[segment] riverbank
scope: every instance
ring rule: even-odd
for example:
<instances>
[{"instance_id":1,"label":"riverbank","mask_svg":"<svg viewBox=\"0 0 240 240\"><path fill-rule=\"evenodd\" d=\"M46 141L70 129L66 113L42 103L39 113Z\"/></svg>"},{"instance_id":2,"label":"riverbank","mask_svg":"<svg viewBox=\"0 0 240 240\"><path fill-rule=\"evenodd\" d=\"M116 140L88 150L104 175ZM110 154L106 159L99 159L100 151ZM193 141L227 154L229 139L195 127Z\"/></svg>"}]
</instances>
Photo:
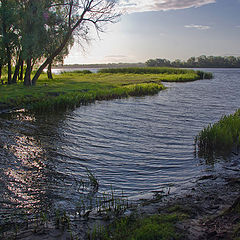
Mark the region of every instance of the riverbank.
<instances>
[{"instance_id":1,"label":"riverbank","mask_svg":"<svg viewBox=\"0 0 240 240\"><path fill-rule=\"evenodd\" d=\"M42 74L36 86L28 87L24 87L22 83L15 85L4 85L0 86L0 111L2 112L14 109L19 109L23 108L40 112L51 111L56 111L69 109L73 109L81 105L87 104L99 100L106 100L118 98L125 98L131 96L136 96L153 95L166 88L162 84L162 82L180 82L193 81L205 78L207 75L202 72L195 72L192 70L183 70L165 69L163 72L160 67L157 74L141 72L141 68L138 68L139 73L95 73L91 73L84 71L69 72L54 76L54 80L48 80L46 74Z\"/></svg>"},{"instance_id":2,"label":"riverbank","mask_svg":"<svg viewBox=\"0 0 240 240\"><path fill-rule=\"evenodd\" d=\"M142 200L137 204L133 204L120 213L116 214L108 212L88 212L83 218L69 220L70 218L62 216L60 223L55 219L51 221L44 221L40 224L30 225L18 230L14 233L2 235L2 239L9 239L9 238L25 240L56 239L79 239L83 240L88 239L165 239L214 240L220 239L233 240L238 240L240 236L240 179L239 175L240 171L240 156L231 155L231 163L227 164L224 172L204 175L196 180L193 187L184 189L180 192L172 194L168 192L156 194L154 198L149 200ZM156 238L149 238L152 236Z\"/></svg>"},{"instance_id":3,"label":"riverbank","mask_svg":"<svg viewBox=\"0 0 240 240\"><path fill-rule=\"evenodd\" d=\"M167 220L171 220L170 225L174 227L174 231L178 234L189 234L189 240L194 234L189 229L189 225L182 225L184 221L189 221L190 227L193 228L198 228L200 224L196 224L195 220L202 216L204 221L204 216L211 216L215 215L219 216L220 209L218 209L218 205L222 209L228 209L237 197L239 189L238 181L239 171L239 164L238 155L235 159L229 159L220 163L223 167L223 171L219 173L215 172L214 162L208 163L206 171L204 170L204 175L198 178L194 183L195 185L183 190L177 194L173 194L170 188L170 195L166 193L166 197L164 193L159 192L152 201L148 200L144 201L138 205L131 205L128 212L127 210L123 212L123 219L129 217L133 222L131 223L139 223L138 219L142 216L145 216L145 221L149 222L149 215L153 214L155 215L166 214L176 214L169 219L164 218L165 224ZM15 226L15 234L18 239L66 239L72 235L80 239L87 239L88 231L88 227L96 233L104 228L98 225L104 226L113 222L114 222L114 215L100 215L93 212L86 212L83 218L71 219L70 228L72 230L68 230L68 214L64 218L64 215L51 221L50 220L46 222L46 217L43 213L39 218L39 226L30 223L23 228L18 227L18 225ZM183 104L179 99L184 99L187 89L184 87L190 85L196 88L194 93L193 91L193 98L187 98L186 101L193 102L194 109L198 107L197 103L207 89L210 89L210 94L214 93L213 89L216 90L216 95L219 96L218 85L222 89L228 89L223 81L217 81L217 77L215 81L199 81L195 83L183 84L174 84L175 88L169 89L158 96L167 95L168 99L168 102L172 102L170 92L175 100L175 96L180 96L177 100L182 106ZM207 109L204 119L212 112L216 115L215 109L219 109L219 105L221 105L225 102L230 103L232 107L238 104L239 100L235 104L231 97L227 99L222 97L223 101L219 103L219 99L217 98L218 105L214 105L213 108ZM177 105L177 110L172 107L176 105L176 101L173 101L172 105L166 105L169 109L173 108L176 113L180 116L180 113L186 111L178 111L180 105ZM185 218L180 221L176 221L177 216L176 215L177 209L180 214L185 214L185 216L179 215ZM190 160L196 164L203 164L205 167L205 162L197 161L191 155ZM230 232L234 232L235 223L230 218L229 225L232 229ZM34 128L39 136L45 133L38 130L37 126L40 122L38 121ZM227 83L235 89L237 89L238 78L236 78L236 86L233 82ZM47 142L42 142L47 146L52 139L45 135L44 139L51 139ZM227 92L226 96L237 96L237 91L230 94ZM187 126L191 126L192 129L194 124L189 124L189 120L183 131L187 131ZM52 158L48 160L52 162L58 157L54 153ZM189 206L188 209L192 207L193 203L194 209L188 212L184 206ZM214 202L212 210L207 205L212 202ZM214 221L208 222L206 226L214 225ZM192 119L200 119L201 114L197 112L197 117ZM194 134L190 134L191 143L192 145ZM208 119L204 124L206 127L208 123L213 121ZM4 125L5 129L9 129L10 125ZM49 128L44 125L44 129L49 132ZM199 126L202 122L197 121L196 125ZM159 102L163 102L164 98L160 98ZM212 100L207 99L207 103L212 102ZM179 87L179 91L172 91ZM186 176L185 173L181 173L181 176ZM197 231L201 233L202 227ZM109 103L108 101L107 108L110 108ZM201 104L199 108L202 109L203 104ZM227 106L223 112L227 112L227 111ZM171 121L166 123L173 125ZM215 195L218 200L214 201ZM174 128L171 131L177 132ZM11 235L4 235L10 238ZM68 146L69 145L64 142L64 145ZM191 149L187 151L193 151L193 147ZM10 159L7 154L6 159ZM66 163L66 158L62 160ZM194 89L190 88L191 93ZM200 92L199 97L196 93ZM164 110L161 106L160 111ZM87 117L88 121L92 118ZM149 178L150 182L152 180L150 176ZM203 205L201 207L200 205L202 201ZM139 101L143 101L143 99L139 99ZM186 108L190 108L188 104ZM161 115L160 119L164 119ZM158 159L162 159L160 155ZM158 184L162 184L160 180ZM69 194L67 191L63 193ZM18 220L16 217L12 219ZM134 228L137 224L133 224ZM196 102L193 101L196 97ZM5 139L8 139L8 134ZM213 230L213 235L216 235ZM219 239L218 236L214 239ZM7 168L9 165L7 161ZM207 232L211 230L206 229ZM223 79L226 78L225 74ZM87 108L91 108L89 105ZM235 234L237 236L237 230ZM183 155L181 151L181 156Z\"/></svg>"}]
</instances>

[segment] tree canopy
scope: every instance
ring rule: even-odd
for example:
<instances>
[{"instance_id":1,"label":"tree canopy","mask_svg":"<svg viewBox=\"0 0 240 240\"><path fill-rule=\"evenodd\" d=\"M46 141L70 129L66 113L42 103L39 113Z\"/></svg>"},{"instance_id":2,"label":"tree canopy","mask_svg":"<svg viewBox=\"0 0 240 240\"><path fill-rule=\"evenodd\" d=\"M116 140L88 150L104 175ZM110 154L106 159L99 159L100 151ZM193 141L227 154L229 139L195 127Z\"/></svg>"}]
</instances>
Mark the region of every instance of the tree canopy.
<instances>
[{"instance_id":1,"label":"tree canopy","mask_svg":"<svg viewBox=\"0 0 240 240\"><path fill-rule=\"evenodd\" d=\"M201 55L203 56L189 58L187 61L182 61L178 59L173 61L172 62L166 59L159 59L161 58L153 59L149 59L146 63L147 66L154 67L172 67L193 68L240 68L240 57L228 56L229 57L213 56L209 56Z\"/></svg>"},{"instance_id":2,"label":"tree canopy","mask_svg":"<svg viewBox=\"0 0 240 240\"><path fill-rule=\"evenodd\" d=\"M90 39L90 36L93 31L100 32L104 31L105 25L109 23L113 23L117 21L120 15L116 8L117 0L26 0L0 0L0 29L1 33L0 38L0 69L7 64L8 66L8 84L15 83L24 60L26 67L24 85L35 85L40 75L44 69L55 61L59 62L69 53L69 49L73 46L75 40L82 42ZM31 75L33 68L37 64L39 67L31 80ZM13 76L11 67L13 62L15 63L15 72Z\"/></svg>"}]
</instances>

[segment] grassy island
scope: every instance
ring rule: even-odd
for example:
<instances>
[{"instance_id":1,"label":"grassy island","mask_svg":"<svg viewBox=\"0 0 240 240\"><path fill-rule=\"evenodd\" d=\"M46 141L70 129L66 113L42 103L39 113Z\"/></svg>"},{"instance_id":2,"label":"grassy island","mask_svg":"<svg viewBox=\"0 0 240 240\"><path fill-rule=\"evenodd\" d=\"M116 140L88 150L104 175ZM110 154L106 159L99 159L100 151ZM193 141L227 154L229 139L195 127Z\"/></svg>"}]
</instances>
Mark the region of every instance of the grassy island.
<instances>
[{"instance_id":1,"label":"grassy island","mask_svg":"<svg viewBox=\"0 0 240 240\"><path fill-rule=\"evenodd\" d=\"M135 96L153 95L166 88L161 83L163 82L181 82L192 81L207 78L212 78L211 74L198 71L167 68L127 68L123 69L104 69L97 73L92 73L88 71L79 71L64 73L54 76L54 80L48 80L46 74L42 74L38 82L37 86L28 87L24 87L22 83L10 85L4 85L0 86L0 110L25 108L41 112L72 108L73 109L81 105L93 102L96 100L105 100Z\"/></svg>"}]
</instances>

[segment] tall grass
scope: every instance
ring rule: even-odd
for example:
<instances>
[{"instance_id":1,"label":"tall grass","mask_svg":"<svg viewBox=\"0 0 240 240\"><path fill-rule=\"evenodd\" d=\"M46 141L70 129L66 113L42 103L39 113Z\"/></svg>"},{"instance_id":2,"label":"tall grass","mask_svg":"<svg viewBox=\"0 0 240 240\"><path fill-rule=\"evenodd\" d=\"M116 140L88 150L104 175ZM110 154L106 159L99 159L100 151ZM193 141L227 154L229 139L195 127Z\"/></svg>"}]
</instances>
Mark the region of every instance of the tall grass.
<instances>
[{"instance_id":1,"label":"tall grass","mask_svg":"<svg viewBox=\"0 0 240 240\"><path fill-rule=\"evenodd\" d=\"M128 68L115 68L103 69L99 70L99 73L122 73L127 74L125 73L142 74L178 74L191 73L195 72L192 70L180 69L174 68L170 68L152 67L138 67L140 68L135 67L132 67Z\"/></svg>"},{"instance_id":2,"label":"tall grass","mask_svg":"<svg viewBox=\"0 0 240 240\"><path fill-rule=\"evenodd\" d=\"M34 111L41 112L51 111L55 111L69 109L73 109L80 106L95 102L95 101L108 100L120 98L124 98L132 96L136 96L153 95L166 88L162 84L152 83L147 84L146 82L142 84L136 84L113 88L105 89L99 89L96 91L92 90L84 92L77 92L65 94L61 95L57 97L52 97L50 96L45 98L40 101L37 100L36 102L30 104L30 105L26 104L25 107Z\"/></svg>"},{"instance_id":3,"label":"tall grass","mask_svg":"<svg viewBox=\"0 0 240 240\"><path fill-rule=\"evenodd\" d=\"M209 73L201 71L196 71L188 69L171 68L155 67L138 67L140 68L134 67L130 67L128 68L115 68L103 69L99 70L99 73L110 73L114 74L118 73L127 74L171 74L169 75L176 74L191 74L191 75L195 74L195 79L193 80L202 79L209 79L213 78L213 77L212 73Z\"/></svg>"},{"instance_id":4,"label":"tall grass","mask_svg":"<svg viewBox=\"0 0 240 240\"><path fill-rule=\"evenodd\" d=\"M73 109L81 105L93 102L97 100L105 100L134 96L152 95L157 93L165 87L160 82L184 82L197 80L201 78L197 73L191 70L164 68L125 68L121 69L110 69L110 71L120 71L127 72L129 70L136 73L92 73L83 71L77 72L66 72L59 75L55 75L53 80L48 80L46 74L42 74L38 81L37 85L32 87L24 87L22 83L11 85L0 85L0 111L4 111L7 109L13 109L24 108L39 111L50 111L64 109ZM135 74L141 72L143 74Z\"/></svg>"},{"instance_id":5,"label":"tall grass","mask_svg":"<svg viewBox=\"0 0 240 240\"><path fill-rule=\"evenodd\" d=\"M218 122L212 125L211 124L204 128L195 139L196 145L198 148L198 153L200 157L206 157L210 156L211 157L215 156L228 155L234 150L239 152L240 146L240 108L235 113L227 116L223 116Z\"/></svg>"},{"instance_id":6,"label":"tall grass","mask_svg":"<svg viewBox=\"0 0 240 240\"><path fill-rule=\"evenodd\" d=\"M209 72L199 71L200 70L196 71L196 73L199 77L201 79L212 79L213 78L213 74Z\"/></svg>"}]
</instances>

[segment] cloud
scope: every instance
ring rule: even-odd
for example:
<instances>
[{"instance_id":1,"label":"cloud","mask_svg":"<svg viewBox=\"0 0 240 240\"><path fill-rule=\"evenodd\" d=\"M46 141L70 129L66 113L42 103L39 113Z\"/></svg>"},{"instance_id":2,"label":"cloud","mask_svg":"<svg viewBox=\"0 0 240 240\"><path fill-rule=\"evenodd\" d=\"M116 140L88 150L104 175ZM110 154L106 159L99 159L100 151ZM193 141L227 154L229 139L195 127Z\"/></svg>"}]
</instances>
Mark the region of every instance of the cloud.
<instances>
[{"instance_id":1,"label":"cloud","mask_svg":"<svg viewBox=\"0 0 240 240\"><path fill-rule=\"evenodd\" d=\"M191 24L190 25L186 25L183 27L188 28L192 28L200 30L207 30L211 28L210 26L203 25L199 25Z\"/></svg>"},{"instance_id":2,"label":"cloud","mask_svg":"<svg viewBox=\"0 0 240 240\"><path fill-rule=\"evenodd\" d=\"M128 13L138 12L155 11L162 11L173 10L190 8L195 7L199 7L212 3L216 3L216 0L154 0L150 1L142 0L119 0L120 6L122 9Z\"/></svg>"}]
</instances>

